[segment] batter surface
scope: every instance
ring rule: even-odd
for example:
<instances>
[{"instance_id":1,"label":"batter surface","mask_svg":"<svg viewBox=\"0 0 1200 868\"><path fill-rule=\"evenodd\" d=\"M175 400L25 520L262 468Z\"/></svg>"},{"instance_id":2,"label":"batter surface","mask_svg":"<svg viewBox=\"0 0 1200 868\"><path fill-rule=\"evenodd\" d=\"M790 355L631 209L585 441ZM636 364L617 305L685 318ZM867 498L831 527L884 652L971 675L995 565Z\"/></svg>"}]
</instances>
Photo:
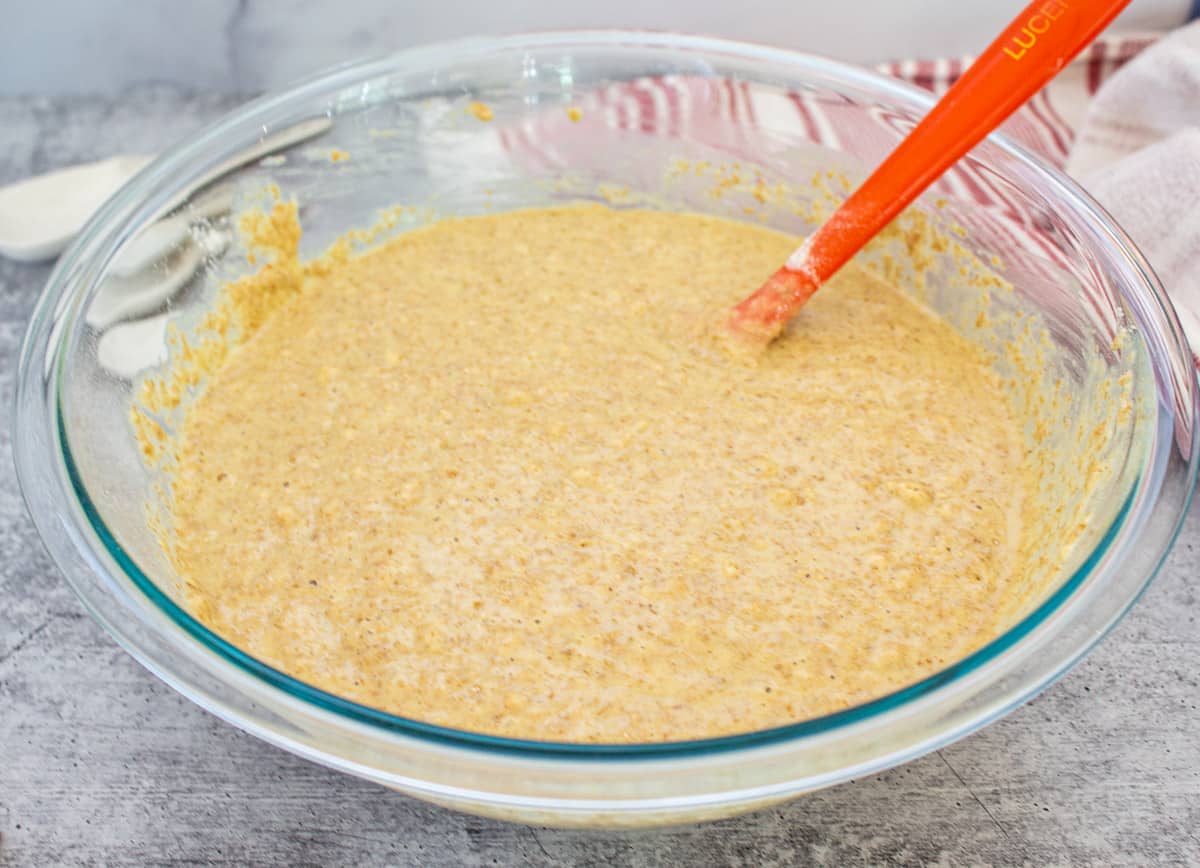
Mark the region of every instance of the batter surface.
<instances>
[{"instance_id":1,"label":"batter surface","mask_svg":"<svg viewBox=\"0 0 1200 868\"><path fill-rule=\"evenodd\" d=\"M730 354L709 336L714 322L789 255L795 239L759 227L698 216L577 206L443 221L314 274L226 363L188 413L173 488L174 553L198 617L245 651L332 693L423 721L514 737L597 742L659 741L720 735L795 722L882 695L942 668L998 634L997 609L1019 574L1024 449L1009 403L978 352L945 324L869 273L850 267L812 300L782 338L757 358Z\"/></svg>"}]
</instances>

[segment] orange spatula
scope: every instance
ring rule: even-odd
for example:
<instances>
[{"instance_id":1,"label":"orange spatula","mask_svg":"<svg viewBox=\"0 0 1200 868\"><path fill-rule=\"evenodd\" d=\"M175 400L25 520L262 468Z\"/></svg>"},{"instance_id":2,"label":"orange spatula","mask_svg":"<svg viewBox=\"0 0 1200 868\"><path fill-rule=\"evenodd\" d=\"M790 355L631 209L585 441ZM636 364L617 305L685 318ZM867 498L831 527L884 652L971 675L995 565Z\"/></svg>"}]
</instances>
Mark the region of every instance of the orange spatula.
<instances>
[{"instance_id":1,"label":"orange spatula","mask_svg":"<svg viewBox=\"0 0 1200 868\"><path fill-rule=\"evenodd\" d=\"M851 197L752 295L735 308L729 320L730 329L765 343L773 339L801 306L859 250L936 179L1050 80L1059 70L1093 40L1130 0L1034 0L1001 34Z\"/></svg>"}]
</instances>

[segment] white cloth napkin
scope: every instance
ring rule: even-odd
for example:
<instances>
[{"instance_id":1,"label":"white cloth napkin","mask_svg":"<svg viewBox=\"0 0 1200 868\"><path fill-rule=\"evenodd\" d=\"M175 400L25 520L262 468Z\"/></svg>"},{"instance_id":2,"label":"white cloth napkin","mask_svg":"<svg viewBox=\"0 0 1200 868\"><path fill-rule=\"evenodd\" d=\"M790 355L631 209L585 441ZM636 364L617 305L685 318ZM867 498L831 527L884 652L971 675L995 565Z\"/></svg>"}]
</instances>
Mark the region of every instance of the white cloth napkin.
<instances>
[{"instance_id":1,"label":"white cloth napkin","mask_svg":"<svg viewBox=\"0 0 1200 868\"><path fill-rule=\"evenodd\" d=\"M1174 31L1136 56L1104 83L1088 106L1065 167L1116 219L1145 254L1169 293L1194 353L1200 350L1200 21Z\"/></svg>"}]
</instances>

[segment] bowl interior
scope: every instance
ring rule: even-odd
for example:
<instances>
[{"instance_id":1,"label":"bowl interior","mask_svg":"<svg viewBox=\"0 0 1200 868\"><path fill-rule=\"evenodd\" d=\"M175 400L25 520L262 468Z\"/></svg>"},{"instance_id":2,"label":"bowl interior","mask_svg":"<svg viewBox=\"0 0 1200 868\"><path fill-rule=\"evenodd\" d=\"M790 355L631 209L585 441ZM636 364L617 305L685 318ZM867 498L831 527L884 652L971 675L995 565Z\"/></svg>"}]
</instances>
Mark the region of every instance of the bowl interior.
<instances>
[{"instance_id":1,"label":"bowl interior","mask_svg":"<svg viewBox=\"0 0 1200 868\"><path fill-rule=\"evenodd\" d=\"M432 218L590 199L621 207L671 208L755 220L799 235L811 229L837 198L888 153L917 119L903 87L881 91L875 79L829 78L786 55L697 52L627 43L616 37L608 43L475 50L450 59L432 49L341 81L336 75L221 126L149 170L158 175L154 193L118 228L75 299L56 358L61 438L78 494L118 560L175 603L183 605L183 590L148 519L162 503L165 466L146 462L130 421L141 382L163 368L168 324L187 332L213 304L221 284L253 270L236 232L238 212L270 201L270 185L300 206L303 255L316 257L349 228L373 226L389 214L385 235L418 226ZM1115 524L1123 519L1145 472L1157 421L1155 379L1146 345L1122 294L1122 271L1089 214L1067 207L1042 170L990 141L948 174L888 233L863 254L865 264L897 275L925 302L994 354L996 367L1026 395L1031 455L1044 464L1045 552L1069 554L1033 574L1008 619L1014 626L1055 594L1102 562ZM167 415L155 421L173 431L180 417ZM216 636L208 638L217 653L230 653Z\"/></svg>"}]
</instances>

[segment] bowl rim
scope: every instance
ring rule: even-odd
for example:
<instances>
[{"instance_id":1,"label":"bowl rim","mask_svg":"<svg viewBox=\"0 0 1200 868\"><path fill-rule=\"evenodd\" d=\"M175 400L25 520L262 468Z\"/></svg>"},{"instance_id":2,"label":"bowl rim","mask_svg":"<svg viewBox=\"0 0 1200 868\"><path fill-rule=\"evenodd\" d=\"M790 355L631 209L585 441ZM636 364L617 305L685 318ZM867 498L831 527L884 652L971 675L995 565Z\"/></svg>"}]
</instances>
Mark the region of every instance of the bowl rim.
<instances>
[{"instance_id":1,"label":"bowl rim","mask_svg":"<svg viewBox=\"0 0 1200 868\"><path fill-rule=\"evenodd\" d=\"M323 691L265 664L222 639L173 601L141 570L104 523L79 474L71 452L61 400L62 353L69 330L63 329L40 349L54 353L53 441L62 474L88 527L77 527L72 539L77 547L89 546L88 530L138 591L204 650L215 652L223 662L294 699L375 730L452 747L531 758L637 760L691 757L762 747L830 733L874 719L957 684L1021 647L1023 640L1077 600L1077 592L1127 526L1131 512L1162 484L1161 472L1139 472L1116 516L1084 561L1054 592L1005 632L966 657L921 680L870 701L826 715L776 727L709 738L647 743L578 743L509 738L433 724L389 713ZM842 85L858 86L927 110L936 102L932 94L879 73L824 57L740 41L656 31L580 30L465 39L424 45L383 56L337 66L238 107L171 148L118 192L95 216L53 271L34 313L21 354L18 393L38 374L35 324L56 317L88 282L69 283L90 244L115 237L122 225L134 222L136 204L169 180L177 168L201 156L209 145L220 143L230 128L261 120L306 95L333 95L339 90L394 70L399 62L417 66L427 58L480 58L493 53L563 47L671 49L781 63L816 83L825 77ZM1143 274L1142 288L1165 311L1171 330L1180 331L1169 301L1137 248L1104 210L1070 178L998 133L987 140L1038 173L1054 195L1098 221L1119 253ZM1192 496L1196 473L1197 435L1193 400L1186 492L1164 546L1135 592L1118 609L1104 628L1056 665L1051 675L1014 693L967 732L1012 709L1052 683L1098 642L1129 609L1158 572L1180 528ZM56 553L40 520L37 529L74 590L110 633L122 640L120 628L97 614ZM20 407L14 414L19 477L27 505L37 518L20 458L27 450ZM85 552L93 569L104 569L94 550ZM162 676L142 655L131 649L138 659ZM1193 399L1195 390L1195 370L1189 367Z\"/></svg>"}]
</instances>

